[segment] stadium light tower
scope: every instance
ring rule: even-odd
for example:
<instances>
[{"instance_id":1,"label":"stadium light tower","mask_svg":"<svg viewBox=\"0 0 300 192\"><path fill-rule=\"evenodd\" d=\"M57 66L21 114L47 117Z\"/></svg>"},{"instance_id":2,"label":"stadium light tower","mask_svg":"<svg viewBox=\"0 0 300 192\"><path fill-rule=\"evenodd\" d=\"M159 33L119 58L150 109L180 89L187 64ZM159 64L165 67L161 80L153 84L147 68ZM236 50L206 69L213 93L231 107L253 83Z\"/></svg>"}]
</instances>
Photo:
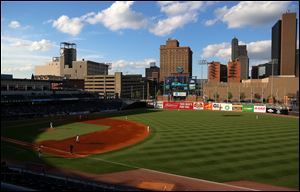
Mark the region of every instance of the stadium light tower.
<instances>
[{"instance_id":1,"label":"stadium light tower","mask_svg":"<svg viewBox=\"0 0 300 192\"><path fill-rule=\"evenodd\" d=\"M206 59L202 59L198 61L198 65L202 66L201 67L201 84L202 96L204 96L203 83L203 78L204 80L203 75L203 65L208 65L208 63Z\"/></svg>"}]
</instances>

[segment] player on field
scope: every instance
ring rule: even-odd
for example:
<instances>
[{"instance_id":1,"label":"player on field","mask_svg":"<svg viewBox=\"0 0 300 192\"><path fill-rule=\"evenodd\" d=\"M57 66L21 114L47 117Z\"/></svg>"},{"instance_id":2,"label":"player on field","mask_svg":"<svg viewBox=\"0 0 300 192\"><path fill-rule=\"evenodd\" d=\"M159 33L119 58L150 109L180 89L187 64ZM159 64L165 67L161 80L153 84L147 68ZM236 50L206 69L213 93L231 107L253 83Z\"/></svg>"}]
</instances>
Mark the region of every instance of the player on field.
<instances>
[{"instance_id":1,"label":"player on field","mask_svg":"<svg viewBox=\"0 0 300 192\"><path fill-rule=\"evenodd\" d=\"M77 135L76 138L76 143L79 143L79 135Z\"/></svg>"},{"instance_id":2,"label":"player on field","mask_svg":"<svg viewBox=\"0 0 300 192\"><path fill-rule=\"evenodd\" d=\"M70 153L73 154L73 145L70 145Z\"/></svg>"}]
</instances>

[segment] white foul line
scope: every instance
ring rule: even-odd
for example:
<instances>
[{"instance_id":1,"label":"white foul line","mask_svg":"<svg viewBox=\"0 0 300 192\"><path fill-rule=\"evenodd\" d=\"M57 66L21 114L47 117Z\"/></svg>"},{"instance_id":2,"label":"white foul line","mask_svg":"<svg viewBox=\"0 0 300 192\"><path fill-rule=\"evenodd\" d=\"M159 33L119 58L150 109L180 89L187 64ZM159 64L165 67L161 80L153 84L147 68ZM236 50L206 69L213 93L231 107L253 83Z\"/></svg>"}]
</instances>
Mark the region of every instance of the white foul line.
<instances>
[{"instance_id":1,"label":"white foul line","mask_svg":"<svg viewBox=\"0 0 300 192\"><path fill-rule=\"evenodd\" d=\"M177 175L169 173L162 172L145 168L138 167L125 164L111 161L102 159L101 158L97 158L87 157L87 158L95 160L97 160L114 164L120 165L131 168L146 170L146 171L160 173L160 174L164 174L172 176L179 177L187 179L191 179L192 180L204 182L220 185L240 189L252 191L259 191L259 190L243 187L231 185L229 184L220 183L212 181L211 181L195 178L185 176Z\"/></svg>"}]
</instances>

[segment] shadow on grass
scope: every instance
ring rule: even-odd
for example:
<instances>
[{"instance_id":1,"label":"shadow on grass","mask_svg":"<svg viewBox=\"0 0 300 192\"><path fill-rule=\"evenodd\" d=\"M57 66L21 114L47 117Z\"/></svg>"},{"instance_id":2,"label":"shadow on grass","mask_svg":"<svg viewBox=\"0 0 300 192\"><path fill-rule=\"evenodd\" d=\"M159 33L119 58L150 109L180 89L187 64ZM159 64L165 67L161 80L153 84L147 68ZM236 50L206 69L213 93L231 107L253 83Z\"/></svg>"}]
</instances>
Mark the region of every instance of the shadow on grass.
<instances>
[{"instance_id":1,"label":"shadow on grass","mask_svg":"<svg viewBox=\"0 0 300 192\"><path fill-rule=\"evenodd\" d=\"M222 116L229 117L239 117L243 115L237 114L227 114Z\"/></svg>"},{"instance_id":2,"label":"shadow on grass","mask_svg":"<svg viewBox=\"0 0 300 192\"><path fill-rule=\"evenodd\" d=\"M114 112L101 112L93 113L88 115L83 118L79 119L79 115L55 116L30 119L14 120L1 120L1 136L27 142L34 143L38 137L42 133L41 129L48 130L45 128L49 128L49 122L53 123L54 127L65 125L71 123L102 118L113 118L138 114L152 113L159 112L159 110L141 108L139 109L135 109L118 111ZM13 145L17 148L20 148L22 155L15 153L15 149L11 149L11 144L7 144L6 142L1 142L5 147L1 154L1 159L5 158L5 159L9 158L15 160L24 158L25 153L25 160L41 162L41 159L37 159L37 152L33 150L27 149L22 148L24 147ZM99 142L85 142L79 144L83 145L90 145L103 144ZM46 164L48 162L43 162ZM27 152L22 151L26 150Z\"/></svg>"}]
</instances>

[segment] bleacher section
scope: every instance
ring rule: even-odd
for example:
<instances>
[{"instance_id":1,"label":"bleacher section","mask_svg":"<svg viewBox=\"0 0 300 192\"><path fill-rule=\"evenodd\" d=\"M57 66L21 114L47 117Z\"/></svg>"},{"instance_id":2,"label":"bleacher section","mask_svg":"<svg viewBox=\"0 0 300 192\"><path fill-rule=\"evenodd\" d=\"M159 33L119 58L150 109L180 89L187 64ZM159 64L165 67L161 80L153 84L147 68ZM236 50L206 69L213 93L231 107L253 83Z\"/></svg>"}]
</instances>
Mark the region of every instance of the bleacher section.
<instances>
[{"instance_id":1,"label":"bleacher section","mask_svg":"<svg viewBox=\"0 0 300 192\"><path fill-rule=\"evenodd\" d=\"M16 167L12 166L8 166L2 162L1 167L1 191L25 191L30 190L35 191L33 190L44 191L141 191L143 190L131 187L112 184L101 182L90 181L82 178L71 178L67 176L57 175L52 175L45 172L37 172L23 168Z\"/></svg>"},{"instance_id":2,"label":"bleacher section","mask_svg":"<svg viewBox=\"0 0 300 192\"><path fill-rule=\"evenodd\" d=\"M54 115L61 115L84 114L105 111L110 111L114 110L116 111L121 110L122 104L122 100L117 99L109 100L99 99L96 94L84 93L78 94L63 94L41 95L34 96L34 95L27 96L25 95L1 95L1 118L6 119L27 118L42 117Z\"/></svg>"}]
</instances>

